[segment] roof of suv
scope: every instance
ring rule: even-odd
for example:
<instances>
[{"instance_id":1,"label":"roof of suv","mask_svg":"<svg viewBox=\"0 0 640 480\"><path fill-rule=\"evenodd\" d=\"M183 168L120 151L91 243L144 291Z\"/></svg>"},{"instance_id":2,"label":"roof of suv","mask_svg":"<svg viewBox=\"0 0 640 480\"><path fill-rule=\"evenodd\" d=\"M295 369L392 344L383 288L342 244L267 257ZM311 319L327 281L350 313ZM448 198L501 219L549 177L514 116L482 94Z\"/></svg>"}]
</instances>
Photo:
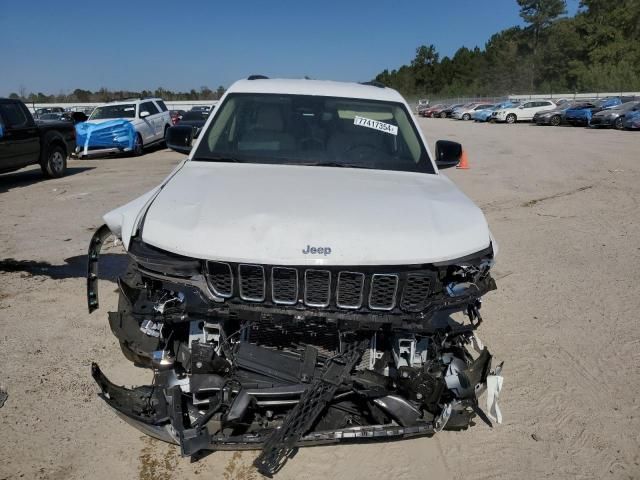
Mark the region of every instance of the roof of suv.
<instances>
[{"instance_id":1,"label":"roof of suv","mask_svg":"<svg viewBox=\"0 0 640 480\"><path fill-rule=\"evenodd\" d=\"M133 103L140 103L146 101L164 101L160 98L152 97L148 98L133 98L127 99L117 100L106 102L104 103L107 105L130 104Z\"/></svg>"},{"instance_id":2,"label":"roof of suv","mask_svg":"<svg viewBox=\"0 0 640 480\"><path fill-rule=\"evenodd\" d=\"M252 80L240 80L231 85L227 93L263 93L326 96L376 100L405 103L403 97L395 90L388 88L349 82L297 79L256 79Z\"/></svg>"}]
</instances>

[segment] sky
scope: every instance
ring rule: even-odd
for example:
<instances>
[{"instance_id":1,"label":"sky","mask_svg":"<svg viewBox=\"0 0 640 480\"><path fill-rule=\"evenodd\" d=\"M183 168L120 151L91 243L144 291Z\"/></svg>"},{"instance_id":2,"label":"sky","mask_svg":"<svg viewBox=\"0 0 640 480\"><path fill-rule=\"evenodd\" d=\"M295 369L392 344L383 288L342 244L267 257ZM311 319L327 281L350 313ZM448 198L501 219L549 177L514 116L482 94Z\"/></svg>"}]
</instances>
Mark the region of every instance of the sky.
<instances>
[{"instance_id":1,"label":"sky","mask_svg":"<svg viewBox=\"0 0 640 480\"><path fill-rule=\"evenodd\" d=\"M0 97L21 91L51 94L68 93L77 88L96 90L103 86L113 90L151 90L159 87L183 91L204 86L214 89L255 73L272 77L311 78L347 81L367 81L386 68L391 70L411 61L418 46L434 44L441 56L452 55L462 46L482 48L492 34L515 25L522 25L516 0L323 0L319 1L293 0L272 1L242 0L219 2L200 0L110 0L106 1L84 0L0 0ZM574 15L579 0L567 0L569 13Z\"/></svg>"}]
</instances>

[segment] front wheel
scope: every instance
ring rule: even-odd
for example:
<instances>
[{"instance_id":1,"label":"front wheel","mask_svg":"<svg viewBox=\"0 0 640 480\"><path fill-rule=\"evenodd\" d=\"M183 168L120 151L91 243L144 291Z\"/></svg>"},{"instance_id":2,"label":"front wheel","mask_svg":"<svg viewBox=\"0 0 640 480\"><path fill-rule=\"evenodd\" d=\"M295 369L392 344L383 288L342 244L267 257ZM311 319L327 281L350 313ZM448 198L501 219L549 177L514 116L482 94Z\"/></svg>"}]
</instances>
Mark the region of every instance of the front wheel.
<instances>
[{"instance_id":1,"label":"front wheel","mask_svg":"<svg viewBox=\"0 0 640 480\"><path fill-rule=\"evenodd\" d=\"M624 130L623 119L622 117L618 117L615 121L614 123L614 127L619 130Z\"/></svg>"},{"instance_id":2,"label":"front wheel","mask_svg":"<svg viewBox=\"0 0 640 480\"><path fill-rule=\"evenodd\" d=\"M60 178L66 173L67 163L67 158L65 150L60 145L51 145L48 150L45 158L41 166L42 171L44 175L50 178Z\"/></svg>"},{"instance_id":3,"label":"front wheel","mask_svg":"<svg viewBox=\"0 0 640 480\"><path fill-rule=\"evenodd\" d=\"M550 120L550 124L553 126L559 126L561 123L561 117L558 115L553 115Z\"/></svg>"},{"instance_id":4,"label":"front wheel","mask_svg":"<svg viewBox=\"0 0 640 480\"><path fill-rule=\"evenodd\" d=\"M470 120L470 115L468 114L463 114L462 119L463 120L467 121Z\"/></svg>"},{"instance_id":5,"label":"front wheel","mask_svg":"<svg viewBox=\"0 0 640 480\"><path fill-rule=\"evenodd\" d=\"M446 113L443 112L439 114L440 118L445 118L447 117Z\"/></svg>"},{"instance_id":6,"label":"front wheel","mask_svg":"<svg viewBox=\"0 0 640 480\"><path fill-rule=\"evenodd\" d=\"M517 119L517 118L515 114L508 114L506 118L506 123L511 124L515 123Z\"/></svg>"},{"instance_id":7,"label":"front wheel","mask_svg":"<svg viewBox=\"0 0 640 480\"><path fill-rule=\"evenodd\" d=\"M134 145L133 150L133 155L136 156L140 156L142 155L144 151L144 147L142 138L139 132L136 136Z\"/></svg>"}]
</instances>

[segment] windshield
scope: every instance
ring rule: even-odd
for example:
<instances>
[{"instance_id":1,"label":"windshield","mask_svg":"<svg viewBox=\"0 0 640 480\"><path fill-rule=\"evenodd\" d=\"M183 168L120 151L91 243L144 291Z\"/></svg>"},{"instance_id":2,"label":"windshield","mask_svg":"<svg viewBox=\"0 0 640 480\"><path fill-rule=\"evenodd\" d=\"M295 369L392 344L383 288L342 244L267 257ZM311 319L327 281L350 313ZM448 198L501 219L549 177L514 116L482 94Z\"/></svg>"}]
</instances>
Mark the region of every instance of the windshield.
<instances>
[{"instance_id":1,"label":"windshield","mask_svg":"<svg viewBox=\"0 0 640 480\"><path fill-rule=\"evenodd\" d=\"M213 121L207 129L193 157L197 161L231 161L236 162L327 166L435 173L425 148L403 104L369 100L318 96L267 94L229 94L222 106L218 108Z\"/></svg>"},{"instance_id":2,"label":"windshield","mask_svg":"<svg viewBox=\"0 0 640 480\"><path fill-rule=\"evenodd\" d=\"M577 103L569 108L569 110L580 109L594 108L594 104L590 103Z\"/></svg>"},{"instance_id":3,"label":"windshield","mask_svg":"<svg viewBox=\"0 0 640 480\"><path fill-rule=\"evenodd\" d=\"M125 118L135 118L135 104L122 104L118 105L109 105L98 107L94 110L89 119L91 120L102 119Z\"/></svg>"},{"instance_id":4,"label":"windshield","mask_svg":"<svg viewBox=\"0 0 640 480\"><path fill-rule=\"evenodd\" d=\"M615 99L607 98L608 99L603 99L596 102L596 106L599 107L603 107L613 105L617 102L616 101Z\"/></svg>"},{"instance_id":5,"label":"windshield","mask_svg":"<svg viewBox=\"0 0 640 480\"><path fill-rule=\"evenodd\" d=\"M631 101L616 106L616 107L610 110L623 111L625 112L631 110L635 107L639 105L640 105L640 102L636 101Z\"/></svg>"}]
</instances>

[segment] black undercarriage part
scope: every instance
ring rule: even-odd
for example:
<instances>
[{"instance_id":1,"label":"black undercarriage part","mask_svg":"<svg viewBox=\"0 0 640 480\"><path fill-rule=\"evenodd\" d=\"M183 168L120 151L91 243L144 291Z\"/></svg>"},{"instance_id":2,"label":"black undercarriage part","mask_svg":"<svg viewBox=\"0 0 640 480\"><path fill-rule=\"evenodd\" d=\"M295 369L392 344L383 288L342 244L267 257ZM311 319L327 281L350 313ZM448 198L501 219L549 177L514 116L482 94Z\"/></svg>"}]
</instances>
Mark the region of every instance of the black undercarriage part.
<instances>
[{"instance_id":1,"label":"black undercarriage part","mask_svg":"<svg viewBox=\"0 0 640 480\"><path fill-rule=\"evenodd\" d=\"M328 298L320 298L311 290L324 281L321 273L305 284L303 268L274 267L246 268L242 293L232 293L239 283L231 267L217 265L214 274L205 263L161 253L139 245L130 247L131 265L118 282L120 294L118 310L109 314L109 324L127 358L139 366L150 368L154 374L153 384L129 389L112 384L94 363L91 372L101 391L101 397L127 422L155 438L180 445L183 455L193 455L203 450L234 449L262 449L254 464L261 473L270 476L278 472L297 447L331 443L429 436L443 429L459 430L468 428L477 414L486 419L478 404L478 395L484 390L492 359L487 349L480 347L475 333L480 321L480 296L495 287L489 273L490 252L455 263L398 267L380 267L381 275L370 268L349 267L349 275L329 275L344 284L331 284ZM97 308L97 269L99 246L107 236L101 228L92 241L88 281L89 309ZM470 318L464 325L450 320L449 314L458 310ZM269 301L265 292L273 292L276 299L295 294L298 302ZM216 297L212 282L220 289L230 289L225 299ZM260 271L270 271L260 288ZM246 297L248 289L263 294ZM379 305L390 305L377 311Z\"/></svg>"}]
</instances>

